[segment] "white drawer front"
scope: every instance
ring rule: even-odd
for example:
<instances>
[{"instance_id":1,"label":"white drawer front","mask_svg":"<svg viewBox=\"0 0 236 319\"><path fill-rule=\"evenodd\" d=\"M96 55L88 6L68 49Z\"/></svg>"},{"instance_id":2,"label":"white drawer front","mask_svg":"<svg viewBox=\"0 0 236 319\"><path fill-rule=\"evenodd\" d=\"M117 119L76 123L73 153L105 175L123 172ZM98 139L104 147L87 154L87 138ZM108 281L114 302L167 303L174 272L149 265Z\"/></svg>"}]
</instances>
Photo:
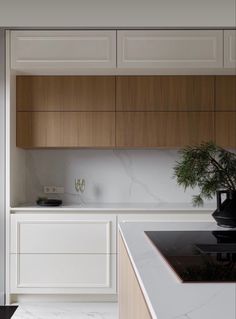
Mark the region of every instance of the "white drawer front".
<instances>
[{"instance_id":1,"label":"white drawer front","mask_svg":"<svg viewBox=\"0 0 236 319\"><path fill-rule=\"evenodd\" d=\"M71 292L75 293L88 292L116 292L116 255L102 254L104 255L76 254L11 254L11 293L44 292Z\"/></svg>"},{"instance_id":2,"label":"white drawer front","mask_svg":"<svg viewBox=\"0 0 236 319\"><path fill-rule=\"evenodd\" d=\"M31 253L35 254L42 253L103 253L107 254L116 252L116 217L114 216L109 217L102 215L78 215L74 214L66 215L41 215L37 214L33 215L20 214L20 215L11 215L11 253Z\"/></svg>"},{"instance_id":3,"label":"white drawer front","mask_svg":"<svg viewBox=\"0 0 236 319\"><path fill-rule=\"evenodd\" d=\"M174 31L170 30L162 31L153 30L141 31L129 30L131 31L118 31L118 67L121 68L216 68L223 67L223 31L195 30L184 30Z\"/></svg>"},{"instance_id":4,"label":"white drawer front","mask_svg":"<svg viewBox=\"0 0 236 319\"><path fill-rule=\"evenodd\" d=\"M227 68L231 68L235 69L236 67L236 30L225 30L224 33L224 67Z\"/></svg>"},{"instance_id":5,"label":"white drawer front","mask_svg":"<svg viewBox=\"0 0 236 319\"><path fill-rule=\"evenodd\" d=\"M11 68L16 69L41 68L65 68L69 67L74 68L78 67L81 68L110 68L116 66L116 31L94 31L89 31L12 31L11 36Z\"/></svg>"}]
</instances>

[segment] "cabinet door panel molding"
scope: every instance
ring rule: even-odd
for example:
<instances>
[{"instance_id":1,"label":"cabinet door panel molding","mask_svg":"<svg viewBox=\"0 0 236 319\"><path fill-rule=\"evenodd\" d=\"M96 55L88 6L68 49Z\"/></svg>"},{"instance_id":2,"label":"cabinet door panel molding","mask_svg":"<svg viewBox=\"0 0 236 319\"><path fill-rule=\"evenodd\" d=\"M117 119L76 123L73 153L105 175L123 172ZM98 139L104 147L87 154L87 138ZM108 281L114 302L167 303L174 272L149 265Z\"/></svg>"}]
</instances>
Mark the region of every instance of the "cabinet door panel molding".
<instances>
[{"instance_id":1,"label":"cabinet door panel molding","mask_svg":"<svg viewBox=\"0 0 236 319\"><path fill-rule=\"evenodd\" d=\"M224 67L227 68L232 68L236 69L236 30L224 30Z\"/></svg>"},{"instance_id":2,"label":"cabinet door panel molding","mask_svg":"<svg viewBox=\"0 0 236 319\"><path fill-rule=\"evenodd\" d=\"M117 43L118 41L118 67L121 68L202 68L223 68L223 31L209 30L151 30L147 31L139 30L122 30L117 32L118 36Z\"/></svg>"},{"instance_id":3,"label":"cabinet door panel molding","mask_svg":"<svg viewBox=\"0 0 236 319\"><path fill-rule=\"evenodd\" d=\"M116 293L116 215L109 216L102 214L97 215L93 214L66 214L62 215L48 214L13 214L11 217L11 242L10 261L11 293L23 294L26 293L69 293Z\"/></svg>"},{"instance_id":4,"label":"cabinet door panel molding","mask_svg":"<svg viewBox=\"0 0 236 319\"><path fill-rule=\"evenodd\" d=\"M116 66L116 31L95 30L67 31L38 31L11 31L11 67L14 69L49 68L53 69L57 68L61 69L66 68L111 68Z\"/></svg>"},{"instance_id":5,"label":"cabinet door panel molding","mask_svg":"<svg viewBox=\"0 0 236 319\"><path fill-rule=\"evenodd\" d=\"M95 30L36 30L10 31L11 61L11 69L21 71L31 74L37 73L38 74L60 74L86 74L86 70L90 75L92 69L99 74L115 74L127 70L150 70L173 70L176 74L180 74L180 69L191 70L202 70L203 74L211 74L213 69L224 72L228 72L235 69L236 63L236 54L235 43L236 39L235 30L121 30Z\"/></svg>"},{"instance_id":6,"label":"cabinet door panel molding","mask_svg":"<svg viewBox=\"0 0 236 319\"><path fill-rule=\"evenodd\" d=\"M93 253L108 254L116 252L116 229L115 225L116 221L115 215L110 217L101 215L97 216L90 214L87 218L83 215L77 216L69 215L65 217L47 216L44 217L39 215L30 216L14 215L11 218L11 253L24 253L28 254L39 253Z\"/></svg>"},{"instance_id":7,"label":"cabinet door panel molding","mask_svg":"<svg viewBox=\"0 0 236 319\"><path fill-rule=\"evenodd\" d=\"M115 255L101 254L33 254L11 254L11 293L96 293L116 293L116 284L115 280L116 268Z\"/></svg>"}]
</instances>

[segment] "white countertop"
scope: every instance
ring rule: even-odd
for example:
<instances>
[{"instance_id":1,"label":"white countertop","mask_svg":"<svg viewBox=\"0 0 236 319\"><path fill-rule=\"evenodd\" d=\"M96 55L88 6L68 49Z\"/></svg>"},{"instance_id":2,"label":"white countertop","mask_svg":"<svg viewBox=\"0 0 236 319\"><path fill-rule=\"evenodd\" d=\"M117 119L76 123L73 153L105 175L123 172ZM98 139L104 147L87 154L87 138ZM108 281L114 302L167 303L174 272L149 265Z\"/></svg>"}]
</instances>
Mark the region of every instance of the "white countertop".
<instances>
[{"instance_id":1,"label":"white countertop","mask_svg":"<svg viewBox=\"0 0 236 319\"><path fill-rule=\"evenodd\" d=\"M191 203L88 203L86 204L80 204L68 205L68 204L56 207L41 207L34 204L27 204L9 208L14 212L41 211L43 210L52 212L54 211L58 212L59 211L63 212L64 211L150 211L148 212L154 211L158 211L189 212L193 211L196 212L203 212L208 211L213 212L216 208L216 204L208 204L202 207L193 207Z\"/></svg>"},{"instance_id":2,"label":"white countertop","mask_svg":"<svg viewBox=\"0 0 236 319\"><path fill-rule=\"evenodd\" d=\"M213 222L181 222L176 223L172 222L149 222L145 223L141 222L126 222L120 223L119 228L134 269L135 271L153 319L220 319L224 318L229 319L236 319L236 283L182 283L178 278L154 246L150 242L143 231L154 230L208 230L221 229Z\"/></svg>"}]
</instances>

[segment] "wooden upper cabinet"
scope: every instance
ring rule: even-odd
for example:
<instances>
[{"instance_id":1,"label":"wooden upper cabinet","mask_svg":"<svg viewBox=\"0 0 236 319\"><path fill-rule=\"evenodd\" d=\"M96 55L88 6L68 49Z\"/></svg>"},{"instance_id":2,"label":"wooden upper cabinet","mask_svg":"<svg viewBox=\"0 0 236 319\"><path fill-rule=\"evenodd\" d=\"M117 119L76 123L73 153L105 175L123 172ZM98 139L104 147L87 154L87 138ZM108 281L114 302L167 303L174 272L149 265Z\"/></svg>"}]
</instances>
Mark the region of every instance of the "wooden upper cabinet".
<instances>
[{"instance_id":1,"label":"wooden upper cabinet","mask_svg":"<svg viewBox=\"0 0 236 319\"><path fill-rule=\"evenodd\" d=\"M115 111L115 77L103 76L17 76L16 83L16 90L17 111Z\"/></svg>"},{"instance_id":2,"label":"wooden upper cabinet","mask_svg":"<svg viewBox=\"0 0 236 319\"><path fill-rule=\"evenodd\" d=\"M116 68L116 30L76 30L60 31L36 30L34 31L11 31L11 68L18 70L30 70L35 69L36 71L41 69L62 70L68 70L69 73L80 69L89 68Z\"/></svg>"},{"instance_id":3,"label":"wooden upper cabinet","mask_svg":"<svg viewBox=\"0 0 236 319\"><path fill-rule=\"evenodd\" d=\"M141 147L145 148L164 147L170 148L187 146L185 145L200 143L204 141L209 141L214 139L214 112L116 112L116 147Z\"/></svg>"},{"instance_id":4,"label":"wooden upper cabinet","mask_svg":"<svg viewBox=\"0 0 236 319\"><path fill-rule=\"evenodd\" d=\"M216 144L222 147L229 148L236 148L236 112L216 112L215 115L215 138Z\"/></svg>"},{"instance_id":5,"label":"wooden upper cabinet","mask_svg":"<svg viewBox=\"0 0 236 319\"><path fill-rule=\"evenodd\" d=\"M55 147L61 148L71 147L115 147L115 112L17 112L17 146L23 148L40 148Z\"/></svg>"},{"instance_id":6,"label":"wooden upper cabinet","mask_svg":"<svg viewBox=\"0 0 236 319\"><path fill-rule=\"evenodd\" d=\"M118 68L150 68L163 69L161 68L171 69L188 68L186 69L197 68L223 68L223 30L123 30L117 31L117 37L118 48L117 53Z\"/></svg>"},{"instance_id":7,"label":"wooden upper cabinet","mask_svg":"<svg viewBox=\"0 0 236 319\"><path fill-rule=\"evenodd\" d=\"M116 107L118 111L212 111L214 108L214 76L121 76L117 78L116 103Z\"/></svg>"},{"instance_id":8,"label":"wooden upper cabinet","mask_svg":"<svg viewBox=\"0 0 236 319\"><path fill-rule=\"evenodd\" d=\"M219 111L236 111L236 76L217 76L216 79L216 110Z\"/></svg>"}]
</instances>

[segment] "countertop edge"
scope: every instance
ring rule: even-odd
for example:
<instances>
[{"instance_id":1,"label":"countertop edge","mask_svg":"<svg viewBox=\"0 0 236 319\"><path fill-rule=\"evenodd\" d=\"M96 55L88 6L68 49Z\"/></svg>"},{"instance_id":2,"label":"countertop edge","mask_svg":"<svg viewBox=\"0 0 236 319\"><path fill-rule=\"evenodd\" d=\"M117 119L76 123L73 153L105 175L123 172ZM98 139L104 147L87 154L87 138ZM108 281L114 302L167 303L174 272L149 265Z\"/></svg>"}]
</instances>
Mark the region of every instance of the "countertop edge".
<instances>
[{"instance_id":1,"label":"countertop edge","mask_svg":"<svg viewBox=\"0 0 236 319\"><path fill-rule=\"evenodd\" d=\"M141 289L143 295L146 303L150 312L152 319L158 319L154 309L153 308L152 304L149 299L148 294L146 290L140 275L138 270L136 266L131 253L125 239L125 238L119 223L118 227L119 231L119 233L121 236L127 252L129 259L131 263L136 276Z\"/></svg>"}]
</instances>

